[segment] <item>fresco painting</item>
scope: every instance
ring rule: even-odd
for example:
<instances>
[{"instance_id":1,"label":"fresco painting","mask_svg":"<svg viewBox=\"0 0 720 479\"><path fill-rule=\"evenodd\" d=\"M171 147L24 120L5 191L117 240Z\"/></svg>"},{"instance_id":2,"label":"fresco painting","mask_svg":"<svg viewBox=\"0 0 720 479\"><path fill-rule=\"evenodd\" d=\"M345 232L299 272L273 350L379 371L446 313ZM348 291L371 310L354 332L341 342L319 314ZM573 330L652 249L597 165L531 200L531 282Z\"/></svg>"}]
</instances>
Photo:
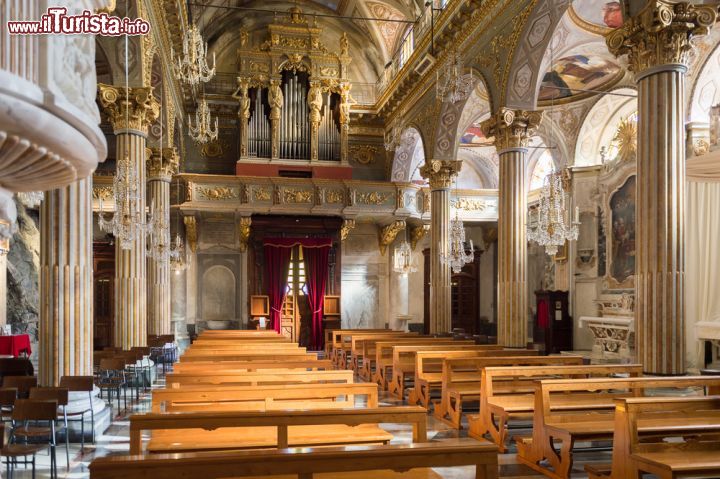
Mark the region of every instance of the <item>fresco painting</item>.
<instances>
[{"instance_id":1,"label":"fresco painting","mask_svg":"<svg viewBox=\"0 0 720 479\"><path fill-rule=\"evenodd\" d=\"M619 66L610 60L596 55L578 54L559 59L550 71L545 74L540 91L539 100L546 100L566 98L579 93L583 90L597 90L616 76L620 70Z\"/></svg>"}]
</instances>

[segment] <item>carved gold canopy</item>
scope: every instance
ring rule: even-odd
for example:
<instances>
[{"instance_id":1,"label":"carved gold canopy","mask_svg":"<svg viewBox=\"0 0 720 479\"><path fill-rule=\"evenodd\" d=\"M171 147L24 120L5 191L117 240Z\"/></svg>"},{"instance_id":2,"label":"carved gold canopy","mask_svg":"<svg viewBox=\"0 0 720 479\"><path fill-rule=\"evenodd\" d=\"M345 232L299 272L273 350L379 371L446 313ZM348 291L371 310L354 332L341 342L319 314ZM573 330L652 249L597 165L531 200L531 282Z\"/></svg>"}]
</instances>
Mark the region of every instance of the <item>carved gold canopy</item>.
<instances>
[{"instance_id":1,"label":"carved gold canopy","mask_svg":"<svg viewBox=\"0 0 720 479\"><path fill-rule=\"evenodd\" d=\"M348 42L345 34L341 39L339 52L331 51L320 40L321 30L313 19L305 16L298 6L290 8L286 17L268 25L267 38L258 48L248 45L248 32L240 31L241 45L237 52L237 60L238 78L253 86L267 86L271 79L279 79L283 71L299 71L307 73L314 81L319 81L326 90L339 91L342 84L349 83L347 70L351 60L348 51Z\"/></svg>"}]
</instances>

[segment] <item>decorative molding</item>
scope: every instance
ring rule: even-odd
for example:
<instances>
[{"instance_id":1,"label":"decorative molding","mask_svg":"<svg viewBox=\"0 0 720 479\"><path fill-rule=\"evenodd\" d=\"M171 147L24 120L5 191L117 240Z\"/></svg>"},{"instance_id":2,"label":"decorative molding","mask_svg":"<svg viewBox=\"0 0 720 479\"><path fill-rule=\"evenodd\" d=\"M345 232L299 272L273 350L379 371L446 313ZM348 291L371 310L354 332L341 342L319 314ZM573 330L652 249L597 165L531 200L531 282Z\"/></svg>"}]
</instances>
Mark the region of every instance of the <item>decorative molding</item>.
<instances>
[{"instance_id":1,"label":"decorative molding","mask_svg":"<svg viewBox=\"0 0 720 479\"><path fill-rule=\"evenodd\" d=\"M179 156L175 148L148 148L146 164L147 164L147 181L158 180L170 182L174 174L178 174Z\"/></svg>"},{"instance_id":2,"label":"decorative molding","mask_svg":"<svg viewBox=\"0 0 720 479\"><path fill-rule=\"evenodd\" d=\"M345 241L347 238L349 234L350 230L354 229L356 225L356 223L354 219L345 219L341 227L340 232L340 237L341 241Z\"/></svg>"},{"instance_id":3,"label":"decorative molding","mask_svg":"<svg viewBox=\"0 0 720 479\"><path fill-rule=\"evenodd\" d=\"M487 201L482 199L464 198L463 197L451 200L451 207L458 210L471 211L484 211L490 206Z\"/></svg>"},{"instance_id":4,"label":"decorative molding","mask_svg":"<svg viewBox=\"0 0 720 479\"><path fill-rule=\"evenodd\" d=\"M104 84L98 84L99 98L101 104L107 114L116 134L128 130L136 130L147 135L149 126L158 118L160 111L160 104L152 93L152 87L125 88Z\"/></svg>"},{"instance_id":5,"label":"decorative molding","mask_svg":"<svg viewBox=\"0 0 720 479\"><path fill-rule=\"evenodd\" d=\"M252 220L250 216L244 216L240 217L237 226L239 248L240 252L246 252L251 231L251 226Z\"/></svg>"},{"instance_id":6,"label":"decorative molding","mask_svg":"<svg viewBox=\"0 0 720 479\"><path fill-rule=\"evenodd\" d=\"M375 146L367 145L352 145L349 150L351 155L352 160L362 165L366 165L371 164L375 162L375 156L379 149Z\"/></svg>"},{"instance_id":7,"label":"decorative molding","mask_svg":"<svg viewBox=\"0 0 720 479\"><path fill-rule=\"evenodd\" d=\"M190 248L191 252L195 253L197 250L197 222L195 216L185 216L183 219L185 225L187 242Z\"/></svg>"},{"instance_id":8,"label":"decorative molding","mask_svg":"<svg viewBox=\"0 0 720 479\"><path fill-rule=\"evenodd\" d=\"M283 192L284 203L311 203L313 198L313 192L308 190L296 189L285 189Z\"/></svg>"},{"instance_id":9,"label":"decorative molding","mask_svg":"<svg viewBox=\"0 0 720 479\"><path fill-rule=\"evenodd\" d=\"M201 196L208 200L213 201L234 199L239 198L239 191L233 188L224 186L216 186L214 187L198 187L196 190Z\"/></svg>"},{"instance_id":10,"label":"decorative molding","mask_svg":"<svg viewBox=\"0 0 720 479\"><path fill-rule=\"evenodd\" d=\"M404 220L395 220L394 222L384 227L379 230L379 247L381 255L385 255L388 245L392 244L396 237L399 232L405 230L406 224Z\"/></svg>"},{"instance_id":11,"label":"decorative molding","mask_svg":"<svg viewBox=\"0 0 720 479\"><path fill-rule=\"evenodd\" d=\"M371 192L360 192L356 193L356 202L360 204L370 205L374 205L378 206L384 204L392 195L392 193L383 193L375 191Z\"/></svg>"},{"instance_id":12,"label":"decorative molding","mask_svg":"<svg viewBox=\"0 0 720 479\"><path fill-rule=\"evenodd\" d=\"M416 249L417 245L426 235L430 230L430 225L426 224L415 226L411 228L410 233L411 244L412 250Z\"/></svg>"},{"instance_id":13,"label":"decorative molding","mask_svg":"<svg viewBox=\"0 0 720 479\"><path fill-rule=\"evenodd\" d=\"M93 200L97 200L108 201L114 199L114 191L113 186L93 186L92 191L92 196Z\"/></svg>"},{"instance_id":14,"label":"decorative molding","mask_svg":"<svg viewBox=\"0 0 720 479\"><path fill-rule=\"evenodd\" d=\"M497 113L481 123L481 128L486 137L494 137L494 142L498 153L511 148L523 148L527 146L528 140L534 134L543 118L543 111L514 110L509 108L503 107Z\"/></svg>"},{"instance_id":15,"label":"decorative molding","mask_svg":"<svg viewBox=\"0 0 720 479\"><path fill-rule=\"evenodd\" d=\"M449 188L453 180L460 170L461 166L461 161L456 161L431 160L430 162L426 161L419 171L422 177L428 179L431 190Z\"/></svg>"}]
</instances>

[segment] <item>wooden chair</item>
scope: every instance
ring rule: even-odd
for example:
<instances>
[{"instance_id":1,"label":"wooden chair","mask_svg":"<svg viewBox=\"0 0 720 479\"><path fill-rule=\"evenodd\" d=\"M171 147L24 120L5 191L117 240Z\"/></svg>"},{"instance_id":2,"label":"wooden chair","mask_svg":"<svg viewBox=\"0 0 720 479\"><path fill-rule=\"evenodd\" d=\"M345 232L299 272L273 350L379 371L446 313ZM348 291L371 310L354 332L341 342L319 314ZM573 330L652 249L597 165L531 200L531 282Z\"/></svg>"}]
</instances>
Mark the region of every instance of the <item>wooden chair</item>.
<instances>
[{"instance_id":1,"label":"wooden chair","mask_svg":"<svg viewBox=\"0 0 720 479\"><path fill-rule=\"evenodd\" d=\"M2 387L7 388L17 388L17 397L21 399L27 399L29 395L30 389L37 386L37 377L33 376L5 376L3 379Z\"/></svg>"},{"instance_id":2,"label":"wooden chair","mask_svg":"<svg viewBox=\"0 0 720 479\"><path fill-rule=\"evenodd\" d=\"M41 444L24 444L28 446L35 446L39 449L32 448L28 450L34 450L33 455L38 451L49 447L51 463L51 479L57 479L56 445L55 440L56 435L55 426L58 406L56 401L44 401L25 399L18 399L15 404L12 416L14 425L11 432L10 441L13 445L18 445L17 439L47 441ZM40 426L44 422L47 426Z\"/></svg>"},{"instance_id":3,"label":"wooden chair","mask_svg":"<svg viewBox=\"0 0 720 479\"><path fill-rule=\"evenodd\" d=\"M17 398L18 392L17 388L2 387L0 390L0 422L4 423L11 421L11 417L14 404Z\"/></svg>"},{"instance_id":4,"label":"wooden chair","mask_svg":"<svg viewBox=\"0 0 720 479\"><path fill-rule=\"evenodd\" d=\"M104 358L100 360L98 375L95 380L97 385L100 389L100 396L102 399L102 392L107 391L109 404L112 408L112 391L117 393L118 412L120 409L120 397L121 389L124 393L124 404L127 409L127 394L126 390L127 386L125 366L126 362L123 358Z\"/></svg>"},{"instance_id":5,"label":"wooden chair","mask_svg":"<svg viewBox=\"0 0 720 479\"><path fill-rule=\"evenodd\" d=\"M84 420L85 414L90 413L91 421L91 442L95 444L95 423L94 412L92 404L92 392L94 388L93 376L62 376L59 383L60 387L66 388L71 392L87 392L88 396L88 409L78 411L74 411L67 414L69 421L79 421L81 426L81 450L84 451Z\"/></svg>"},{"instance_id":6,"label":"wooden chair","mask_svg":"<svg viewBox=\"0 0 720 479\"><path fill-rule=\"evenodd\" d=\"M69 389L62 387L35 387L30 390L29 398L32 400L43 401L55 401L58 406L55 430L56 435L60 431L65 431L66 457L66 470L69 471L70 462L69 461L69 438L68 419L66 409L69 398ZM62 421L62 426L58 428L57 421Z\"/></svg>"},{"instance_id":7,"label":"wooden chair","mask_svg":"<svg viewBox=\"0 0 720 479\"><path fill-rule=\"evenodd\" d=\"M32 477L35 478L35 472L36 468L35 459L35 455L47 447L45 444L6 444L5 439L5 425L0 423L0 456L6 457L6 478L12 479L15 466L19 463L26 465L30 464L32 467ZM30 461L26 458L30 456ZM22 456L23 460L19 460Z\"/></svg>"}]
</instances>

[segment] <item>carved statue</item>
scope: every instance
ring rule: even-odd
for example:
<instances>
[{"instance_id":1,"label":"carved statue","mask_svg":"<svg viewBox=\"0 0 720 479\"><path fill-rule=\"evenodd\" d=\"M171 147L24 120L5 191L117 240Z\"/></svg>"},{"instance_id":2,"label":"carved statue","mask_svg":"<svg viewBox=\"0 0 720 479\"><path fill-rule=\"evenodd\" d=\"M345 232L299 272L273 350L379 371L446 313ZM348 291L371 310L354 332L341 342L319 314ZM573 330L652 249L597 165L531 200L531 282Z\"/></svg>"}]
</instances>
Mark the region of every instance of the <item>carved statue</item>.
<instances>
[{"instance_id":1,"label":"carved statue","mask_svg":"<svg viewBox=\"0 0 720 479\"><path fill-rule=\"evenodd\" d=\"M243 48L247 46L249 35L247 31L241 28L240 33L240 46Z\"/></svg>"},{"instance_id":2,"label":"carved statue","mask_svg":"<svg viewBox=\"0 0 720 479\"><path fill-rule=\"evenodd\" d=\"M239 109L239 116L246 120L250 118L250 100L248 94L248 88L246 84L242 84L241 87L241 95L239 99L240 108Z\"/></svg>"},{"instance_id":3,"label":"carved statue","mask_svg":"<svg viewBox=\"0 0 720 479\"><path fill-rule=\"evenodd\" d=\"M312 81L308 93L308 103L310 110L310 120L313 122L320 122L320 111L322 107L323 103L322 92L321 88L319 84Z\"/></svg>"},{"instance_id":4,"label":"carved statue","mask_svg":"<svg viewBox=\"0 0 720 479\"><path fill-rule=\"evenodd\" d=\"M357 103L350 94L351 84L347 82L341 84L341 89L340 94L341 98L340 107L340 124L345 125L349 124L350 118L350 109L351 105Z\"/></svg>"},{"instance_id":5,"label":"carved statue","mask_svg":"<svg viewBox=\"0 0 720 479\"><path fill-rule=\"evenodd\" d=\"M344 31L340 39L340 55L343 56L347 56L349 51L349 45L347 35L346 31L345 33Z\"/></svg>"},{"instance_id":6,"label":"carved statue","mask_svg":"<svg viewBox=\"0 0 720 479\"><path fill-rule=\"evenodd\" d=\"M268 94L268 101L271 108L271 113L270 118L276 120L280 118L280 114L284 103L284 99L283 94L280 87L280 80L271 80L269 89Z\"/></svg>"}]
</instances>

